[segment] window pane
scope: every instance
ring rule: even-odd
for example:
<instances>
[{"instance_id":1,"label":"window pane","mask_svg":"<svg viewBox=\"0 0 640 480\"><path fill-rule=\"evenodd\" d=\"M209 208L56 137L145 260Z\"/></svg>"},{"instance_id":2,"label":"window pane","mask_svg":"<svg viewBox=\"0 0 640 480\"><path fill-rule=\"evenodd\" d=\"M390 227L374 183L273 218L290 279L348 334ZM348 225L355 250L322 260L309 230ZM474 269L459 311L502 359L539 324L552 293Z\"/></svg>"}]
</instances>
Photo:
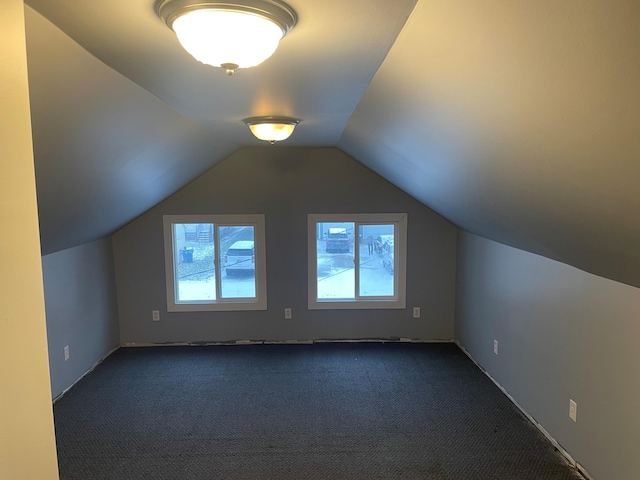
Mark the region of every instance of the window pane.
<instances>
[{"instance_id":1,"label":"window pane","mask_svg":"<svg viewBox=\"0 0 640 480\"><path fill-rule=\"evenodd\" d=\"M330 299L334 298L351 299L355 298L355 274L353 248L354 229L355 225L353 222L343 222L339 223L317 223L317 295L318 299Z\"/></svg>"},{"instance_id":2,"label":"window pane","mask_svg":"<svg viewBox=\"0 0 640 480\"><path fill-rule=\"evenodd\" d=\"M220 251L222 252L222 263L225 273L221 278L221 298L256 298L256 284L254 226L228 226L220 227L218 232L219 236Z\"/></svg>"},{"instance_id":3,"label":"window pane","mask_svg":"<svg viewBox=\"0 0 640 480\"><path fill-rule=\"evenodd\" d=\"M362 240L359 250L359 296L394 296L394 224L385 225L361 225Z\"/></svg>"},{"instance_id":4,"label":"window pane","mask_svg":"<svg viewBox=\"0 0 640 480\"><path fill-rule=\"evenodd\" d=\"M176 297L176 302L185 302L202 300L209 301L216 299L214 257L213 224L190 224L174 224L174 267L176 274L176 282L177 286Z\"/></svg>"},{"instance_id":5,"label":"window pane","mask_svg":"<svg viewBox=\"0 0 640 480\"><path fill-rule=\"evenodd\" d=\"M167 298L167 311L172 312L267 310L264 215L164 215L163 220L163 231L165 242L165 263ZM227 279L227 267L230 273Z\"/></svg>"}]
</instances>

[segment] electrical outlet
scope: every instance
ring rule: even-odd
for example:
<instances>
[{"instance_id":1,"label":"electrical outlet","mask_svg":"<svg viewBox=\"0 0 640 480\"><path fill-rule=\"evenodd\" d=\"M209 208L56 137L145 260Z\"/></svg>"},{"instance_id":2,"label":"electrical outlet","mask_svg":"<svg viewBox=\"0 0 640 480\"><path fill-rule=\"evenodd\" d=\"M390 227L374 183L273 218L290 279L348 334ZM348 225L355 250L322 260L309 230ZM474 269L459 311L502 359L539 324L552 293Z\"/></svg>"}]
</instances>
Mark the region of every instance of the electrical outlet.
<instances>
[{"instance_id":1,"label":"electrical outlet","mask_svg":"<svg viewBox=\"0 0 640 480\"><path fill-rule=\"evenodd\" d=\"M495 355L498 355L498 340L495 340L494 338L494 343L493 350Z\"/></svg>"},{"instance_id":2,"label":"electrical outlet","mask_svg":"<svg viewBox=\"0 0 640 480\"><path fill-rule=\"evenodd\" d=\"M421 313L420 309L421 311L420 307L413 307L413 318L420 318Z\"/></svg>"},{"instance_id":3,"label":"electrical outlet","mask_svg":"<svg viewBox=\"0 0 640 480\"><path fill-rule=\"evenodd\" d=\"M577 404L571 399L570 398L569 405L569 416L575 423L577 420Z\"/></svg>"},{"instance_id":4,"label":"electrical outlet","mask_svg":"<svg viewBox=\"0 0 640 480\"><path fill-rule=\"evenodd\" d=\"M153 310L152 313L152 319L155 323L156 322L160 321L160 312L157 310Z\"/></svg>"},{"instance_id":5,"label":"electrical outlet","mask_svg":"<svg viewBox=\"0 0 640 480\"><path fill-rule=\"evenodd\" d=\"M64 349L64 360L67 361L68 361L69 357L69 346L65 346Z\"/></svg>"},{"instance_id":6,"label":"electrical outlet","mask_svg":"<svg viewBox=\"0 0 640 480\"><path fill-rule=\"evenodd\" d=\"M284 311L285 319L291 319L292 317L292 309L290 308L285 308Z\"/></svg>"}]
</instances>

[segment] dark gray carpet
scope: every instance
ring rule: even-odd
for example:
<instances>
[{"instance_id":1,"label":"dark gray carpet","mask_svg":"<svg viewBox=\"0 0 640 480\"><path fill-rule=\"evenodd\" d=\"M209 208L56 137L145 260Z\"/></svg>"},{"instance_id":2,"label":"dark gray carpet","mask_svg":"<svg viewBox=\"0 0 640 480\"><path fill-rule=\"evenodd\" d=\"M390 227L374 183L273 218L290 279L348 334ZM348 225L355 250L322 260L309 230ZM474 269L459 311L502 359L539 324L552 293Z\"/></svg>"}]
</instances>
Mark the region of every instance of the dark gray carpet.
<instances>
[{"instance_id":1,"label":"dark gray carpet","mask_svg":"<svg viewBox=\"0 0 640 480\"><path fill-rule=\"evenodd\" d=\"M341 343L337 344L127 348L118 350L56 403L54 410L61 480L128 479L178 480L201 479L304 479L567 480L581 478L489 379L453 344Z\"/></svg>"}]
</instances>

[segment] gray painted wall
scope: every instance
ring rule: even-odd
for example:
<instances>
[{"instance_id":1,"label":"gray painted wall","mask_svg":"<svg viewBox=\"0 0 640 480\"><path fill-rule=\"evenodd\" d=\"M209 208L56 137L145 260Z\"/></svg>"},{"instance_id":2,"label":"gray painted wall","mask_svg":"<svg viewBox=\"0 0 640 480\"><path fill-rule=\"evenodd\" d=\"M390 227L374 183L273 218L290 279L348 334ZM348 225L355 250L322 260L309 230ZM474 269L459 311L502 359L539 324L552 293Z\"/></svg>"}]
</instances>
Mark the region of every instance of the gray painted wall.
<instances>
[{"instance_id":1,"label":"gray painted wall","mask_svg":"<svg viewBox=\"0 0 640 480\"><path fill-rule=\"evenodd\" d=\"M425 339L451 339L453 335L455 296L456 227L336 148L266 147L241 149L183 189L126 226L113 236L115 268L122 345L146 343L223 341L239 339L268 340L299 340L333 338L407 337ZM233 214L266 214L266 232L268 310L252 312L167 312L166 303L162 216L166 214ZM365 213L408 212L408 239L407 310L311 311L307 310L307 213ZM412 319L412 306L421 306L422 318ZM292 307L293 319L284 321L284 307ZM152 310L161 310L161 322L152 322Z\"/></svg>"},{"instance_id":2,"label":"gray painted wall","mask_svg":"<svg viewBox=\"0 0 640 480\"><path fill-rule=\"evenodd\" d=\"M544 427L595 480L635 480L639 478L640 416L636 410L640 396L640 376L637 370L640 363L640 289L595 276L562 263L509 247L460 231L458 240L457 307L455 338L520 405ZM577 423L569 420L569 398L577 402ZM493 339L499 340L499 356L493 354Z\"/></svg>"},{"instance_id":3,"label":"gray painted wall","mask_svg":"<svg viewBox=\"0 0 640 480\"><path fill-rule=\"evenodd\" d=\"M53 399L57 397L115 348L119 346L119 329L117 313L112 247L110 239L104 239L42 257L51 385ZM63 351L69 345L69 360L65 362Z\"/></svg>"}]
</instances>

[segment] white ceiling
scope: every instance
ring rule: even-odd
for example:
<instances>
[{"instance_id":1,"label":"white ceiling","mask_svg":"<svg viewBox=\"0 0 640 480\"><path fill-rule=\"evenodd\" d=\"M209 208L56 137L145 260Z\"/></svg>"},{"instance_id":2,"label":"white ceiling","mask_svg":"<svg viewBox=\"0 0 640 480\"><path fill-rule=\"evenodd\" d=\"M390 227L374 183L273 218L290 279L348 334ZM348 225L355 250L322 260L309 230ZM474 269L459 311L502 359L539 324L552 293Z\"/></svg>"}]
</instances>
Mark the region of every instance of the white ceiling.
<instances>
[{"instance_id":1,"label":"white ceiling","mask_svg":"<svg viewBox=\"0 0 640 480\"><path fill-rule=\"evenodd\" d=\"M474 0L289 0L300 20L273 56L260 66L227 77L222 70L200 65L182 50L172 33L155 14L153 0L110 0L106 2L26 0L27 40L37 182L44 254L105 236L157 203L243 145L258 145L240 119L254 115L280 114L300 117L302 122L287 144L301 146L336 146L467 231L565 262L615 280L640 286L640 59L640 4L635 0L531 1Z\"/></svg>"}]
</instances>

